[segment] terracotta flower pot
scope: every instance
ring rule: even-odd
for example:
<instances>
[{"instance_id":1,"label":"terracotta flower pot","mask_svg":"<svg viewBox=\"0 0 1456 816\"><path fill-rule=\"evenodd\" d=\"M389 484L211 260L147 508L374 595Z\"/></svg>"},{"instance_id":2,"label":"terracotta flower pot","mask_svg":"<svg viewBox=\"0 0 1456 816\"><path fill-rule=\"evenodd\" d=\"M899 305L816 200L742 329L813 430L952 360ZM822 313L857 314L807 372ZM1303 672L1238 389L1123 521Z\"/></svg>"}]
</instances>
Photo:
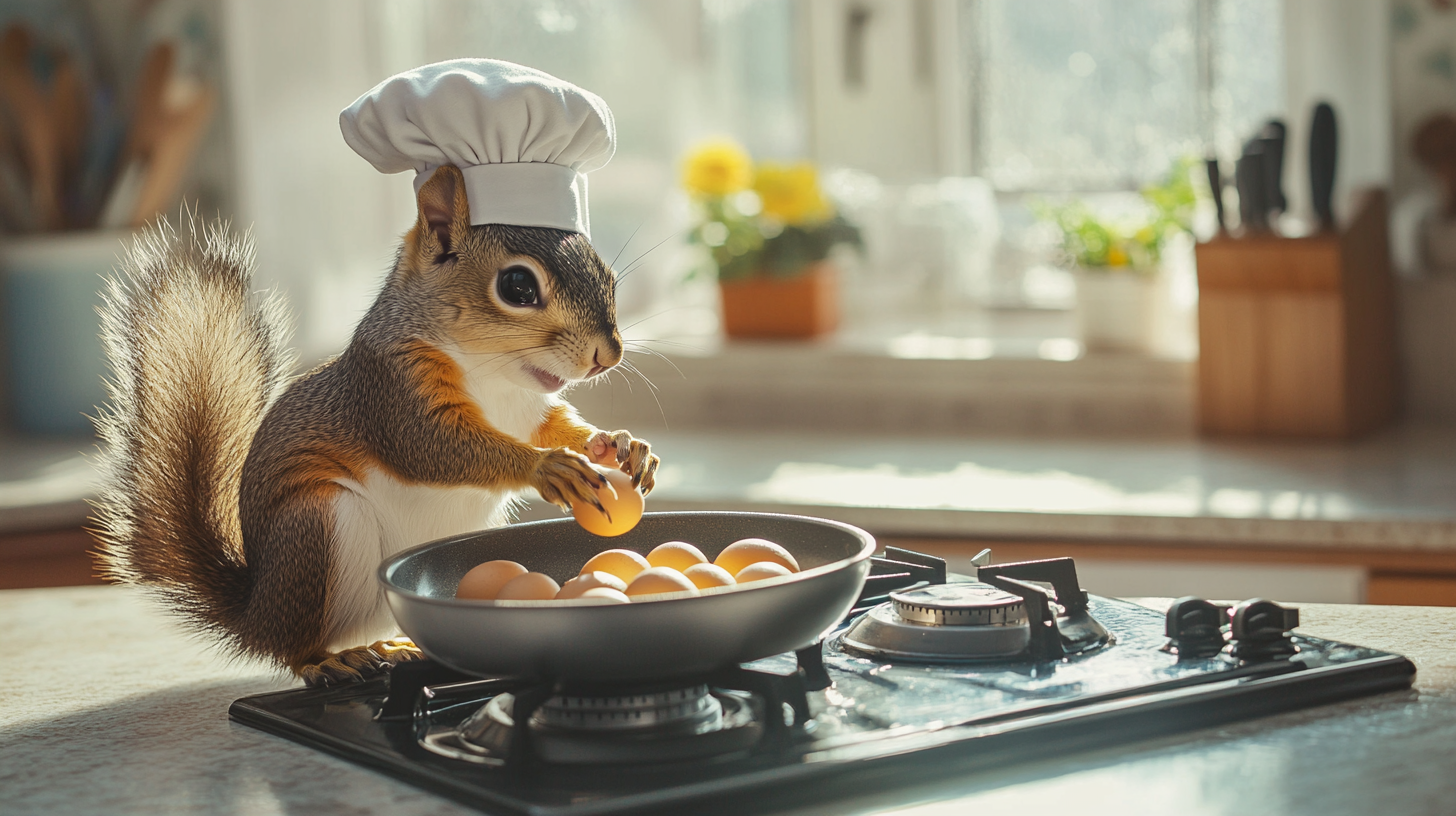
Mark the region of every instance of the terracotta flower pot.
<instances>
[{"instance_id":1,"label":"terracotta flower pot","mask_svg":"<svg viewBox=\"0 0 1456 816\"><path fill-rule=\"evenodd\" d=\"M811 338L831 333L838 327L840 316L837 271L829 262L818 262L807 267L803 274L790 278L776 278L756 276L743 280L720 282L724 330L730 338Z\"/></svg>"}]
</instances>

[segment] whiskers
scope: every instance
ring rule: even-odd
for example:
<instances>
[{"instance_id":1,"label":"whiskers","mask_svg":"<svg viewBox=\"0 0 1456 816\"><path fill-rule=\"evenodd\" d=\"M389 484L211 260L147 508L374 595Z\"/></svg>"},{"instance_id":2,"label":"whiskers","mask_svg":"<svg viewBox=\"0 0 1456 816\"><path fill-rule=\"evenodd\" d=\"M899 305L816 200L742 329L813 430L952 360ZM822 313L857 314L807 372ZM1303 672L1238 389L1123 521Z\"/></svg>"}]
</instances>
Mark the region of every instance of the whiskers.
<instances>
[{"instance_id":1,"label":"whiskers","mask_svg":"<svg viewBox=\"0 0 1456 816\"><path fill-rule=\"evenodd\" d=\"M640 267L649 255L672 239L680 237L688 231L685 229L676 231L665 237L627 264L625 269L616 275L613 285L614 291L620 286L621 282ZM615 267L615 258L612 266ZM617 253L620 257L621 252Z\"/></svg>"},{"instance_id":2,"label":"whiskers","mask_svg":"<svg viewBox=\"0 0 1456 816\"><path fill-rule=\"evenodd\" d=\"M648 391L657 406L665 428L670 426L659 396L659 387L631 361L624 356L617 366L588 381L589 385L594 388L598 385L610 381L611 375L620 373L622 382L627 386L629 392L635 393L632 383L633 376L639 379L648 387ZM641 349L623 348L629 352L641 352ZM668 364L673 365L669 359Z\"/></svg>"},{"instance_id":3,"label":"whiskers","mask_svg":"<svg viewBox=\"0 0 1456 816\"><path fill-rule=\"evenodd\" d=\"M644 340L642 341L624 341L624 351L629 353L646 354L660 359L674 369L680 377L686 380L686 376L672 359L645 344L649 342L660 342L672 344L671 341L658 341ZM687 344L673 344L691 348ZM623 364L631 364L624 357ZM640 372L634 365L633 370Z\"/></svg>"},{"instance_id":4,"label":"whiskers","mask_svg":"<svg viewBox=\"0 0 1456 816\"><path fill-rule=\"evenodd\" d=\"M498 374L507 366L517 363L526 353L553 348L554 342L548 340L547 342L481 351L460 350L465 359L485 357L478 362L464 369L463 373L467 379L482 377L492 377ZM492 335L490 339L502 339L497 335Z\"/></svg>"}]
</instances>

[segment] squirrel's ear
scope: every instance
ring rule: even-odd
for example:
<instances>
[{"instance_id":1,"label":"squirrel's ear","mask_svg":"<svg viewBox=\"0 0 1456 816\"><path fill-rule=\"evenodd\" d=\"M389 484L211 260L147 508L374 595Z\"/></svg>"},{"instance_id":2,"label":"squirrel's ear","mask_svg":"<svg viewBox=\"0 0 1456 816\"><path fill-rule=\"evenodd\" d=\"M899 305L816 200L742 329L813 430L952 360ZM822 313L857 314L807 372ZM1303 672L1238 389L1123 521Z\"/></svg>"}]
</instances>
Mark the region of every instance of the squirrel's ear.
<instances>
[{"instance_id":1,"label":"squirrel's ear","mask_svg":"<svg viewBox=\"0 0 1456 816\"><path fill-rule=\"evenodd\" d=\"M419 210L417 229L422 248L427 248L438 258L453 252L459 235L468 230L470 225L469 207L465 190L463 177L459 169L452 165L444 165L436 169L419 191L417 198Z\"/></svg>"}]
</instances>

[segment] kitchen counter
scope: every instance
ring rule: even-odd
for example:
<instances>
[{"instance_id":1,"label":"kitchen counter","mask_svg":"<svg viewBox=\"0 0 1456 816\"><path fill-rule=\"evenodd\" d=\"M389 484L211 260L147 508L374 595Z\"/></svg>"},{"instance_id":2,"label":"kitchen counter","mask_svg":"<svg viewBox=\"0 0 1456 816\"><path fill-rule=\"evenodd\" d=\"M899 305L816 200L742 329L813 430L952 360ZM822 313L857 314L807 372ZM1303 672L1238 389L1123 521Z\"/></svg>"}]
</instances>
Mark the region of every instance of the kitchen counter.
<instances>
[{"instance_id":1,"label":"kitchen counter","mask_svg":"<svg viewBox=\"0 0 1456 816\"><path fill-rule=\"evenodd\" d=\"M0 620L6 621L7 653L0 676L0 789L7 814L171 813L443 816L475 812L352 764L227 721L226 707L236 697L289 687L290 681L254 664L227 661L176 628L131 589L115 587L0 591ZM801 807L796 814L916 814L1041 812L1050 805L1087 813L1164 814L1408 815L1449 813L1456 791L1450 756L1456 733L1456 609L1311 605L1302 607L1303 632L1406 654L1419 666L1415 689L1095 752L855 799Z\"/></svg>"},{"instance_id":2,"label":"kitchen counter","mask_svg":"<svg viewBox=\"0 0 1456 816\"><path fill-rule=\"evenodd\" d=\"M650 510L738 509L828 516L886 535L980 538L1093 539L1321 548L1388 548L1456 552L1456 431L1400 428L1350 445L1321 442L1227 442L1192 438L1046 439L955 439L906 436L741 432L654 433L650 439L663 461Z\"/></svg>"},{"instance_id":3,"label":"kitchen counter","mask_svg":"<svg viewBox=\"0 0 1456 816\"><path fill-rule=\"evenodd\" d=\"M83 523L89 511L87 500L95 496L97 477L93 460L97 444L89 438L25 438L0 436L0 533L27 530L75 527Z\"/></svg>"},{"instance_id":4,"label":"kitchen counter","mask_svg":"<svg viewBox=\"0 0 1456 816\"><path fill-rule=\"evenodd\" d=\"M1193 438L979 439L827 433L730 431L654 432L648 437L664 460L649 510L738 509L821 515L860 525L880 535L1059 540L1069 539L1353 549L1374 548L1456 553L1456 431L1405 427L1348 445L1321 442L1224 442ZM95 484L84 439L0 444L0 531L81 524Z\"/></svg>"}]
</instances>

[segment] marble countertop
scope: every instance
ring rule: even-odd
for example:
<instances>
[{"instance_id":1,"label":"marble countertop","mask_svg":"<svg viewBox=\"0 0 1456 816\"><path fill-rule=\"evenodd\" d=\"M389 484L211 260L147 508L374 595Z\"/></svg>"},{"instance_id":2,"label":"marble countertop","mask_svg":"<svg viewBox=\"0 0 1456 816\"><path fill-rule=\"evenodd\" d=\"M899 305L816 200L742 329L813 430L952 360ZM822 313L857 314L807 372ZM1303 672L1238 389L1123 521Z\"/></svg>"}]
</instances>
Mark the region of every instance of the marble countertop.
<instances>
[{"instance_id":1,"label":"marble countertop","mask_svg":"<svg viewBox=\"0 0 1456 816\"><path fill-rule=\"evenodd\" d=\"M171 813L447 816L476 812L333 757L228 721L227 705L239 696L286 688L291 681L254 664L227 661L177 629L131 588L89 588L0 591L0 620L6 621L7 658L0 667L0 809L9 814ZM1039 812L1058 802L1089 813L1233 815L1277 813L1293 816L1448 814L1456 792L1450 757L1456 737L1456 609L1305 605L1301 632L1407 654L1419 667L1415 689L1068 757L793 811L800 816Z\"/></svg>"},{"instance_id":2,"label":"marble countertop","mask_svg":"<svg viewBox=\"0 0 1456 816\"><path fill-rule=\"evenodd\" d=\"M649 510L732 509L806 513L839 519L884 535L1077 539L1425 550L1456 550L1456 430L1402 428L1350 444L1322 442L1227 442L1193 438L989 439L798 432L706 431L656 432L649 438L664 460ZM0 444L0 530L80 523L95 483L84 440Z\"/></svg>"},{"instance_id":3,"label":"marble countertop","mask_svg":"<svg viewBox=\"0 0 1456 816\"><path fill-rule=\"evenodd\" d=\"M658 433L650 439L664 461L648 509L739 509L821 515L857 524L879 534L901 535L1099 539L1355 548L1456 549L1456 432L1430 429L1399 429L1349 445L1326 443L1223 442L1192 438L1140 439L958 439L798 433Z\"/></svg>"}]
</instances>

